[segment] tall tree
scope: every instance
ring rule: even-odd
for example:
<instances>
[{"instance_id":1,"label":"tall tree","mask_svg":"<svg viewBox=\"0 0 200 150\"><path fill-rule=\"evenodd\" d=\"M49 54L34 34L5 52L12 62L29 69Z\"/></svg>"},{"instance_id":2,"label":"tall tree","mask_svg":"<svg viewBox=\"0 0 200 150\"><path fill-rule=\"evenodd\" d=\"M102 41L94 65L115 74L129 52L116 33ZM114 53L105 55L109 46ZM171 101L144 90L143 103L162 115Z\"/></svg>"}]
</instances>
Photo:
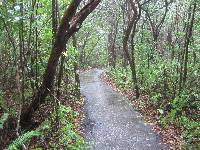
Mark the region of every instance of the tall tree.
<instances>
[{"instance_id":1,"label":"tall tree","mask_svg":"<svg viewBox=\"0 0 200 150\"><path fill-rule=\"evenodd\" d=\"M45 71L43 81L37 93L33 95L33 99L30 105L26 106L23 106L23 108L21 118L21 126L25 128L26 127L28 126L31 120L33 113L38 109L41 104L45 102L45 99L51 90L53 86L56 70L57 64L58 66L58 61L62 53L62 52L66 50L66 45L71 36L80 29L81 25L83 22L87 17L98 5L101 1L102 0L92 0L86 5L77 13L76 12L77 9L81 2L81 0L72 0L72 1L68 7L65 11L58 29L53 47L48 61L47 67Z\"/></svg>"},{"instance_id":2,"label":"tall tree","mask_svg":"<svg viewBox=\"0 0 200 150\"><path fill-rule=\"evenodd\" d=\"M189 50L189 46L191 41L193 29L194 22L196 9L196 2L194 2L190 7L188 15L188 18L186 26L185 36L184 49L182 56L181 70L180 73L180 80L179 87L181 92L183 85L184 87L187 79L188 70L187 72L188 68L188 60Z\"/></svg>"},{"instance_id":3,"label":"tall tree","mask_svg":"<svg viewBox=\"0 0 200 150\"><path fill-rule=\"evenodd\" d=\"M132 9L132 15L128 21L128 23L127 27L124 31L123 44L123 49L128 60L130 67L131 67L132 79L134 83L134 90L136 94L136 98L139 98L140 94L139 93L139 89L137 81L136 69L134 53L134 38L136 30L136 27L141 15L141 6L139 2L138 1L134 2L131 0L128 1ZM132 31L131 40L131 54L129 53L128 42L131 33Z\"/></svg>"}]
</instances>

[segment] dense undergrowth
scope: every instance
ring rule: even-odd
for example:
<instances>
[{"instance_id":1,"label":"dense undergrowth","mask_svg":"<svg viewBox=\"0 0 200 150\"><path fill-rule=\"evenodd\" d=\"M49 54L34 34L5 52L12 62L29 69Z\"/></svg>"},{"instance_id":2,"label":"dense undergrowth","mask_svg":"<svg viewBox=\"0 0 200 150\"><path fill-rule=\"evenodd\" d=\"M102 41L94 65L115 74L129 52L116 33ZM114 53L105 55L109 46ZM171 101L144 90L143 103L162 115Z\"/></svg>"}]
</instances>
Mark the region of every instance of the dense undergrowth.
<instances>
[{"instance_id":1,"label":"dense undergrowth","mask_svg":"<svg viewBox=\"0 0 200 150\"><path fill-rule=\"evenodd\" d=\"M76 150L83 149L86 145L83 138L80 126L81 112L81 108L83 103L83 99L78 100L73 98L67 100L67 97L62 97L60 101L61 104L55 108L55 104L50 101L43 105L41 109L35 115L33 120L41 125L37 128L33 130L29 131L25 131L21 132L17 138L13 138L17 133L6 127L9 126L9 127L12 125L7 125L6 120L7 122L8 117L15 115L10 113L8 110L9 114L5 112L1 113L0 124L0 128L1 134L0 138L1 142L1 148L5 147L9 150L15 150L19 149L23 147L36 150L49 149L71 149ZM11 130L12 136L10 135L8 130ZM73 95L70 96L73 97Z\"/></svg>"},{"instance_id":2,"label":"dense undergrowth","mask_svg":"<svg viewBox=\"0 0 200 150\"><path fill-rule=\"evenodd\" d=\"M37 150L48 149L71 149L75 150L77 149L81 149L85 146L86 146L82 137L78 131L79 130L79 126L77 126L76 119L78 115L75 111L73 111L71 107L62 105L60 105L57 111L58 111L56 115L56 112L52 112L50 116L36 129L31 131L25 131L6 148L9 150L15 150L19 149L24 146L25 147L29 146L29 149ZM57 116L59 120L59 122L56 122Z\"/></svg>"},{"instance_id":3,"label":"dense undergrowth","mask_svg":"<svg viewBox=\"0 0 200 150\"><path fill-rule=\"evenodd\" d=\"M81 115L80 110L82 106L83 100L70 101L66 102L62 100L61 104L57 108L52 110L50 107L53 107L53 104L46 104L41 108L45 110L40 110L38 114L34 117L35 121L41 124L39 127L34 130L21 132L19 136L13 141L11 140L15 138L10 137L10 134L7 134L10 129L5 127L7 126L6 121L8 118L8 113L2 113L0 121L1 141L1 148L5 147L9 150L15 150L19 149L23 146L27 147L26 148L38 150L41 149L71 149L76 150L83 149L86 145L82 136L80 125L80 119ZM16 131L9 131L13 134L16 134ZM39 113L44 115L38 115ZM8 145L6 144L11 143ZM17 136L12 136L15 137Z\"/></svg>"},{"instance_id":4,"label":"dense undergrowth","mask_svg":"<svg viewBox=\"0 0 200 150\"><path fill-rule=\"evenodd\" d=\"M33 130L28 130L30 131L20 129L19 119L21 106L21 101L18 99L20 95L16 90L15 84L12 85L12 89L9 84L5 81L0 98L0 132L2 133L0 136L0 148L4 149L5 148L9 150L16 150L22 148L37 150L48 149L64 149L77 150L85 148L87 145L84 141L82 134L82 130L80 126L82 115L81 109L82 111L83 100L80 96L79 89L79 83L75 80L74 63L77 63L75 58L77 54L76 50L72 46L68 52L63 54L63 56L67 61L63 68L63 79L59 88L57 88L51 92L46 101L34 115L32 119L32 124L36 124L38 127ZM28 80L24 83L26 86L26 97L30 97L25 101L29 102L31 100L32 90ZM12 120L12 124L11 125L10 120ZM59 90L59 96L57 95ZM12 76L9 78L12 79Z\"/></svg>"},{"instance_id":5,"label":"dense undergrowth","mask_svg":"<svg viewBox=\"0 0 200 150\"><path fill-rule=\"evenodd\" d=\"M185 141L182 146L188 149L200 149L200 124L199 120L200 116L200 100L199 102L200 94L199 96L200 90L199 83L198 68L193 65L189 66L189 71L188 80L184 88L180 91L178 91L178 85L179 73L177 72L178 66L176 61L168 61L156 60L156 62L149 67L144 63L138 63L137 69L138 75L138 82L140 89L141 95L147 95L148 99L144 100L140 105L144 110L147 106L153 108L154 114L157 119L157 123L161 125L164 129L171 125L180 130L181 134ZM133 85L131 75L131 71L128 66L124 69L122 68L120 63L114 68L110 68L107 73L112 80L112 81L119 89L123 91L132 90ZM135 99L133 95L132 99Z\"/></svg>"},{"instance_id":6,"label":"dense undergrowth","mask_svg":"<svg viewBox=\"0 0 200 150\"><path fill-rule=\"evenodd\" d=\"M50 148L55 149L81 149L85 144L79 133L79 129L77 121L79 117L75 115L83 103L80 97L78 69L99 66L109 66L108 75L117 87L126 93L130 93L130 98L134 100L134 104L138 101L140 110L147 110L151 108L152 113L158 124L165 128L173 125L180 133L185 142L182 146L186 149L200 149L200 63L200 34L199 0L140 0L136 1L128 0L112 0L108 1L94 0L54 0L50 1L44 0L5 0L0 2L0 55L0 100L0 149L8 148L13 149L23 146L34 149ZM24 117L20 118L22 113L28 113L23 105L35 103L39 106L33 111L29 106L29 112L34 112L31 126L37 125L36 129L29 131L19 129ZM139 88L140 98L136 101L134 95L136 84ZM99 4L95 13L89 14ZM40 93L44 103L40 104ZM68 11L73 13L68 16ZM29 118L25 117L28 123Z\"/></svg>"}]
</instances>

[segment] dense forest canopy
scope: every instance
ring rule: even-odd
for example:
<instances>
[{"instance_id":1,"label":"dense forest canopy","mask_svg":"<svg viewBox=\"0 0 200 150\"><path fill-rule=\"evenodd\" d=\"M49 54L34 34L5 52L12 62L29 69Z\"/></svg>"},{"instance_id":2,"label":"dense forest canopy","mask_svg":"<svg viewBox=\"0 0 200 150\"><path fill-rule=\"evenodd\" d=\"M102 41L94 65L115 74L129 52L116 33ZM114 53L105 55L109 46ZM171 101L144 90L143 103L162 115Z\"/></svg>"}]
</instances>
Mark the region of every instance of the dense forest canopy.
<instances>
[{"instance_id":1,"label":"dense forest canopy","mask_svg":"<svg viewBox=\"0 0 200 150\"><path fill-rule=\"evenodd\" d=\"M0 93L0 131L4 134L0 134L0 148L16 149L51 148L83 149L86 145L80 131L80 121L81 115L75 115L83 107L84 101L80 92L80 72L96 67L105 69L105 82L110 82L120 91L126 95L140 112L152 118L163 130L173 128L177 135L182 141L167 142L173 148L196 149L200 148L200 35L200 0L194 0L50 0L0 0ZM48 141L48 133L53 130Z\"/></svg>"}]
</instances>

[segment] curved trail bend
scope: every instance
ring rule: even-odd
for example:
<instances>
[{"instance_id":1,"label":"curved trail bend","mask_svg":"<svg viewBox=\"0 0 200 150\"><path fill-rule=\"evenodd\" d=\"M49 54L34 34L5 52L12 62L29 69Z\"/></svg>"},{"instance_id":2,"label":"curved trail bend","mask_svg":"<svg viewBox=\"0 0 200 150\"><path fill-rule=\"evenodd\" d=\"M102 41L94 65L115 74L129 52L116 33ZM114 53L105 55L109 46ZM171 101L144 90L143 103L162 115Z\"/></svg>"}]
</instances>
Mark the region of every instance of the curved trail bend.
<instances>
[{"instance_id":1,"label":"curved trail bend","mask_svg":"<svg viewBox=\"0 0 200 150\"><path fill-rule=\"evenodd\" d=\"M159 136L155 134L152 130L150 126L145 125L141 115L131 106L130 102L101 81L100 76L104 70L94 69L93 70L86 72L80 74L81 84L81 91L82 95L86 97L86 102L84 108L84 112L86 113L86 117L84 121L83 126L85 130L85 135L86 141L89 141L93 143L91 147L92 150L166 150L168 147L161 143Z\"/></svg>"}]
</instances>

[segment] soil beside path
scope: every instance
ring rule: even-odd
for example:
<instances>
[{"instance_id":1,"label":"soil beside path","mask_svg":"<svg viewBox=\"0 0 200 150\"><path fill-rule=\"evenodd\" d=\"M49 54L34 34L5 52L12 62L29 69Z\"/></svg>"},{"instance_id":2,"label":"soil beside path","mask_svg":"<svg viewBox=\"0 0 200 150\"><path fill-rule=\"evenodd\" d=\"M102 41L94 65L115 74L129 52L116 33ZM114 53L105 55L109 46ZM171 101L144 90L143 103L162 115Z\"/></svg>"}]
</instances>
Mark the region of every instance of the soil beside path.
<instances>
[{"instance_id":1,"label":"soil beside path","mask_svg":"<svg viewBox=\"0 0 200 150\"><path fill-rule=\"evenodd\" d=\"M140 113L134 110L129 101L118 93L113 90L107 85L100 80L100 76L103 72L103 70L95 69L91 70L80 74L81 84L81 91L82 95L86 97L85 103L84 110L86 117L83 123L84 132L85 140L93 143L91 147L92 150L168 150L167 146L161 143L160 137L152 131L151 126L146 126Z\"/></svg>"}]
</instances>

